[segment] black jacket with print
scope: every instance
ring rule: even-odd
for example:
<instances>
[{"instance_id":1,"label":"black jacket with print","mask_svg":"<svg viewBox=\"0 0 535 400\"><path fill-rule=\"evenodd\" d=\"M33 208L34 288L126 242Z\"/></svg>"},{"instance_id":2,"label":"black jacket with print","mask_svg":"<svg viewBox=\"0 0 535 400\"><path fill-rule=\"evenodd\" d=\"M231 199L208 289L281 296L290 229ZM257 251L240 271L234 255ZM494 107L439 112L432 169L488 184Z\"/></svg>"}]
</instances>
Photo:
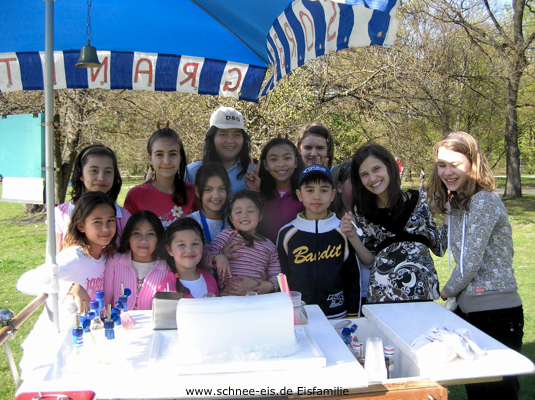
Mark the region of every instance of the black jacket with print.
<instances>
[{"instance_id":1,"label":"black jacket with print","mask_svg":"<svg viewBox=\"0 0 535 400\"><path fill-rule=\"evenodd\" d=\"M280 229L277 244L282 273L286 274L290 289L301 292L303 301L307 304L317 304L328 318L335 318L344 317L347 312L354 313L358 312L360 297L360 276L357 264L352 258L355 254L345 235L341 231L339 227L340 220L333 214L323 220L308 220L300 213L295 220Z\"/></svg>"}]
</instances>

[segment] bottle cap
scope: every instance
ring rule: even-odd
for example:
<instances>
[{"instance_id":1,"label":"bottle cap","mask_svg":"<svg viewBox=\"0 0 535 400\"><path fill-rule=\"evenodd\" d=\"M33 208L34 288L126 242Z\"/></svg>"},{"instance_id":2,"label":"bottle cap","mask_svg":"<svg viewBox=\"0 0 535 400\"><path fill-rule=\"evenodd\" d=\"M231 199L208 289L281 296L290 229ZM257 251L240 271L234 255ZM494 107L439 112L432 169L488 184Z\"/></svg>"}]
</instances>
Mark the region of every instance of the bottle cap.
<instances>
[{"instance_id":1,"label":"bottle cap","mask_svg":"<svg viewBox=\"0 0 535 400\"><path fill-rule=\"evenodd\" d=\"M82 337L84 332L83 333L83 329L79 328L73 328L72 330L72 334L73 336L79 338L77 337Z\"/></svg>"},{"instance_id":2,"label":"bottle cap","mask_svg":"<svg viewBox=\"0 0 535 400\"><path fill-rule=\"evenodd\" d=\"M387 352L391 352L393 353L395 349L394 350L394 346L389 345L385 345L387 346L384 346L384 351Z\"/></svg>"},{"instance_id":3,"label":"bottle cap","mask_svg":"<svg viewBox=\"0 0 535 400\"><path fill-rule=\"evenodd\" d=\"M114 321L112 320L106 320L104 323L104 328L108 330L114 328Z\"/></svg>"},{"instance_id":4,"label":"bottle cap","mask_svg":"<svg viewBox=\"0 0 535 400\"><path fill-rule=\"evenodd\" d=\"M99 306L99 301L97 300L94 300L90 301L90 309L93 310L98 310Z\"/></svg>"},{"instance_id":5,"label":"bottle cap","mask_svg":"<svg viewBox=\"0 0 535 400\"><path fill-rule=\"evenodd\" d=\"M95 294L96 299L104 299L104 291L97 291Z\"/></svg>"}]
</instances>

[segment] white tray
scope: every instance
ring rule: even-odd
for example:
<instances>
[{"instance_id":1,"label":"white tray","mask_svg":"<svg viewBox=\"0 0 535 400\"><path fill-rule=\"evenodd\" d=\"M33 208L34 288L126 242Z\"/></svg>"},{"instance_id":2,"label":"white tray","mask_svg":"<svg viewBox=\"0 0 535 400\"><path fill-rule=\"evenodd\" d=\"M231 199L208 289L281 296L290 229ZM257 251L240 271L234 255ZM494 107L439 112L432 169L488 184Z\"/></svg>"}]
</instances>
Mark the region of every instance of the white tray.
<instances>
[{"instance_id":1,"label":"white tray","mask_svg":"<svg viewBox=\"0 0 535 400\"><path fill-rule=\"evenodd\" d=\"M177 331L155 331L149 364L151 366L162 368L164 366L172 369L178 374L186 375L265 371L322 368L326 367L326 358L305 326L295 326L296 337L301 344L298 351L290 356L255 360L248 360L240 362L216 361L195 364L184 362L179 355L170 350L170 344L177 334Z\"/></svg>"}]
</instances>

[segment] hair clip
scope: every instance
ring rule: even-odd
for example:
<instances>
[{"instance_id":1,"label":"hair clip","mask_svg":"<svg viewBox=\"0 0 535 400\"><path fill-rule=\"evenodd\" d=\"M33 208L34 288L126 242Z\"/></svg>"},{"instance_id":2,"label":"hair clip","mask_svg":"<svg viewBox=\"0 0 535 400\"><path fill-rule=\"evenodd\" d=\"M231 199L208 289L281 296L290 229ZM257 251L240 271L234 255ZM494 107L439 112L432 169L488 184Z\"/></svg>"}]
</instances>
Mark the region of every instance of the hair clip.
<instances>
[{"instance_id":1,"label":"hair clip","mask_svg":"<svg viewBox=\"0 0 535 400\"><path fill-rule=\"evenodd\" d=\"M179 279L180 277L179 273L175 273L174 275L176 279Z\"/></svg>"}]
</instances>

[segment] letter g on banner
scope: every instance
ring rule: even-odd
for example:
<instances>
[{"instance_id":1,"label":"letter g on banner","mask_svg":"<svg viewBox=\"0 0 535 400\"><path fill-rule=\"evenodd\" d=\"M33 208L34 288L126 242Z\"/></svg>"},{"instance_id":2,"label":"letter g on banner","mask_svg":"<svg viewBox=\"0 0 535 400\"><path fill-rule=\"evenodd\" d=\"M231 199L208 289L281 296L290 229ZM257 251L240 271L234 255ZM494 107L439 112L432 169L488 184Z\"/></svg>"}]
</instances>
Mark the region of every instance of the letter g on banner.
<instances>
[{"instance_id":1,"label":"letter g on banner","mask_svg":"<svg viewBox=\"0 0 535 400\"><path fill-rule=\"evenodd\" d=\"M233 63L228 62L226 66L223 74L221 79L219 95L224 96L229 96L239 98L243 82L243 78L246 74L248 70L248 65L245 64Z\"/></svg>"}]
</instances>

